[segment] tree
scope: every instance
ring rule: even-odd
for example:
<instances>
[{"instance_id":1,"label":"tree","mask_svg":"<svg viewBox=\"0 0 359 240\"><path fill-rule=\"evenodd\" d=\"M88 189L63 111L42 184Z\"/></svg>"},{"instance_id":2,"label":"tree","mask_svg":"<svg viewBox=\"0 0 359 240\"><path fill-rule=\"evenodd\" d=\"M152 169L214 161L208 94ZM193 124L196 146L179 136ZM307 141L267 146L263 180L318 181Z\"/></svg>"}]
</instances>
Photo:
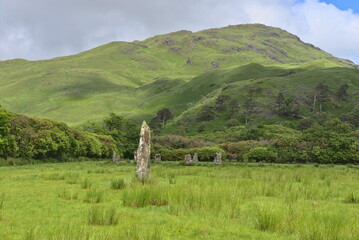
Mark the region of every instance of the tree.
<instances>
[{"instance_id":1,"label":"tree","mask_svg":"<svg viewBox=\"0 0 359 240\"><path fill-rule=\"evenodd\" d=\"M133 152L137 149L139 128L133 123L114 113L110 113L108 117L105 118L101 124L97 123L87 123L83 128L85 131L103 135L108 135L112 137L115 142L115 150L122 155L127 158L133 158Z\"/></svg>"},{"instance_id":2,"label":"tree","mask_svg":"<svg viewBox=\"0 0 359 240\"><path fill-rule=\"evenodd\" d=\"M299 109L298 105L294 97L290 96L285 96L281 91L276 98L276 103L275 101L276 108L276 112L279 116L286 117L292 117L297 118L299 114L299 112L298 114Z\"/></svg>"},{"instance_id":3,"label":"tree","mask_svg":"<svg viewBox=\"0 0 359 240\"><path fill-rule=\"evenodd\" d=\"M0 156L7 158L7 157L16 155L17 147L14 137L10 133L10 119L11 115L5 110L0 106Z\"/></svg>"},{"instance_id":4,"label":"tree","mask_svg":"<svg viewBox=\"0 0 359 240\"><path fill-rule=\"evenodd\" d=\"M313 93L313 109L315 112L317 102L319 102L319 110L321 113L323 105L325 105L330 100L329 95L330 97L330 92L328 86L321 83L314 88Z\"/></svg>"},{"instance_id":5,"label":"tree","mask_svg":"<svg viewBox=\"0 0 359 240\"><path fill-rule=\"evenodd\" d=\"M118 152L123 154L124 157L130 158L133 156L133 152L137 149L139 128L133 123L114 113L110 113L108 117L104 119L103 123L104 133L106 135L110 135L115 141L116 147Z\"/></svg>"},{"instance_id":6,"label":"tree","mask_svg":"<svg viewBox=\"0 0 359 240\"><path fill-rule=\"evenodd\" d=\"M349 97L348 93L347 92L348 88L349 90L349 85L347 84L342 84L339 89L338 88L337 94L336 94L339 99L339 101L343 102L347 102Z\"/></svg>"},{"instance_id":7,"label":"tree","mask_svg":"<svg viewBox=\"0 0 359 240\"><path fill-rule=\"evenodd\" d=\"M167 108L163 108L165 109L162 109L157 112L155 117L151 119L149 125L154 131L158 131L159 130L163 127L164 127L166 123L174 117L174 116L171 111Z\"/></svg>"}]
</instances>

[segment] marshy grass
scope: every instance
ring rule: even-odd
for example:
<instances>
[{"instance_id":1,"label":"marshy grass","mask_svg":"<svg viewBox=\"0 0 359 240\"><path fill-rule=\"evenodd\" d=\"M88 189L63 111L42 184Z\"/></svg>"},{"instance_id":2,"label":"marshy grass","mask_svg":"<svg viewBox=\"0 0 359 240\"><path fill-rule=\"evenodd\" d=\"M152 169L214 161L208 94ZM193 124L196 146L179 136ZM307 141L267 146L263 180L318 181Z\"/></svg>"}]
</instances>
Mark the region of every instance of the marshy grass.
<instances>
[{"instance_id":1,"label":"marshy grass","mask_svg":"<svg viewBox=\"0 0 359 240\"><path fill-rule=\"evenodd\" d=\"M151 205L154 206L163 206L168 205L168 198L164 195L166 195L166 191L154 187L150 185L151 186L143 185L145 186L140 185L139 186L135 186L130 189L125 191L123 195L123 205L127 207L136 208L141 208L146 207Z\"/></svg>"},{"instance_id":2,"label":"marshy grass","mask_svg":"<svg viewBox=\"0 0 359 240\"><path fill-rule=\"evenodd\" d=\"M3 192L1 193L0 194L0 221L2 221L4 219L3 214L3 210L5 198L5 193Z\"/></svg>"},{"instance_id":3,"label":"marshy grass","mask_svg":"<svg viewBox=\"0 0 359 240\"><path fill-rule=\"evenodd\" d=\"M265 208L257 209L255 215L256 213L256 217L255 226L258 230L265 231L276 231L280 223L281 218L277 212L276 211L276 210L271 209L268 207L269 208Z\"/></svg>"},{"instance_id":4,"label":"marshy grass","mask_svg":"<svg viewBox=\"0 0 359 240\"><path fill-rule=\"evenodd\" d=\"M48 180L65 180L65 176L62 172L61 174L59 173L50 173L42 175L43 179Z\"/></svg>"},{"instance_id":5,"label":"marshy grass","mask_svg":"<svg viewBox=\"0 0 359 240\"><path fill-rule=\"evenodd\" d=\"M80 186L81 184L81 188L86 189L90 189L92 186L92 182L87 178L85 178L81 181Z\"/></svg>"},{"instance_id":6,"label":"marshy grass","mask_svg":"<svg viewBox=\"0 0 359 240\"><path fill-rule=\"evenodd\" d=\"M5 197L5 193L3 192L1 193L0 194L0 210L2 210L4 205Z\"/></svg>"},{"instance_id":7,"label":"marshy grass","mask_svg":"<svg viewBox=\"0 0 359 240\"><path fill-rule=\"evenodd\" d=\"M110 188L114 190L120 190L125 188L126 186L126 184L123 178L120 178L116 179L112 179L110 183Z\"/></svg>"},{"instance_id":8,"label":"marshy grass","mask_svg":"<svg viewBox=\"0 0 359 240\"><path fill-rule=\"evenodd\" d=\"M117 225L119 220L119 215L118 210L114 207L109 208L107 209L98 207L94 207L90 209L88 213L88 217L87 221L89 225L99 225L103 226L110 225Z\"/></svg>"},{"instance_id":9,"label":"marshy grass","mask_svg":"<svg viewBox=\"0 0 359 240\"><path fill-rule=\"evenodd\" d=\"M345 203L354 204L358 204L359 202L359 195L354 193L355 192L353 192L349 193L345 198L344 201Z\"/></svg>"},{"instance_id":10,"label":"marshy grass","mask_svg":"<svg viewBox=\"0 0 359 240\"><path fill-rule=\"evenodd\" d=\"M58 197L62 199L69 200L74 200L78 199L78 197L79 193L77 191L73 190L63 189L62 191L58 192Z\"/></svg>"},{"instance_id":11,"label":"marshy grass","mask_svg":"<svg viewBox=\"0 0 359 240\"><path fill-rule=\"evenodd\" d=\"M0 168L1 180L1 192L6 192L6 208L2 211L6 216L5 221L1 221L0 239L24 239L24 228L31 230L39 226L34 233L27 232L29 239L209 239L287 239L308 240L313 239L358 240L359 232L359 204L357 204L357 192L359 169L350 167L340 166L329 167L306 165L263 165L259 167L254 164L227 163L219 169L210 163L192 167L181 166L177 163L158 163L152 167L150 181L143 184L133 178L135 168L133 164L114 165L88 162L79 164L75 168L73 164L61 164L41 166ZM79 179L78 185L67 185L67 179L71 176ZM48 180L61 179L66 181L43 182L45 175ZM9 211L8 205L23 206ZM95 170L92 175L86 172ZM160 226L156 232L154 226ZM54 199L54 191L58 198ZM126 183L123 189L121 183ZM65 202L61 199L72 200ZM16 226L9 223L16 222Z\"/></svg>"},{"instance_id":12,"label":"marshy grass","mask_svg":"<svg viewBox=\"0 0 359 240\"><path fill-rule=\"evenodd\" d=\"M84 202L89 203L98 203L102 201L104 196L104 191L95 188L91 188L91 189L87 191L84 198Z\"/></svg>"}]
</instances>

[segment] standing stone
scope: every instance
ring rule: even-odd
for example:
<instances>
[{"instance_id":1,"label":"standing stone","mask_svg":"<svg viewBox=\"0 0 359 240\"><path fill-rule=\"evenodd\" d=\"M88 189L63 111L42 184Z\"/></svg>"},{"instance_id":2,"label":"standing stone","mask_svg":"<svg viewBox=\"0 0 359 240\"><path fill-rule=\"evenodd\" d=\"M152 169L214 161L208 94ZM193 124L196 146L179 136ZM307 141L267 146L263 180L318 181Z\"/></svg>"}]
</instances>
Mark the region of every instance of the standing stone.
<instances>
[{"instance_id":1,"label":"standing stone","mask_svg":"<svg viewBox=\"0 0 359 240\"><path fill-rule=\"evenodd\" d=\"M137 155L136 159L137 163L137 167L136 174L138 178L142 181L146 180L148 177L149 179L150 171L150 129L146 122L144 121L143 121L141 129L139 145L137 151Z\"/></svg>"},{"instance_id":2,"label":"standing stone","mask_svg":"<svg viewBox=\"0 0 359 240\"><path fill-rule=\"evenodd\" d=\"M155 154L155 162L161 162L161 154Z\"/></svg>"},{"instance_id":3,"label":"standing stone","mask_svg":"<svg viewBox=\"0 0 359 240\"><path fill-rule=\"evenodd\" d=\"M198 154L196 153L195 152L192 160L193 163L198 163Z\"/></svg>"},{"instance_id":4,"label":"standing stone","mask_svg":"<svg viewBox=\"0 0 359 240\"><path fill-rule=\"evenodd\" d=\"M192 159L191 154L186 154L185 157L185 165L191 165L192 163Z\"/></svg>"},{"instance_id":5,"label":"standing stone","mask_svg":"<svg viewBox=\"0 0 359 240\"><path fill-rule=\"evenodd\" d=\"M219 152L217 153L216 154L216 155L214 159L214 164L219 165L223 164L222 163L222 158L221 160L222 156L222 154L223 153Z\"/></svg>"},{"instance_id":6,"label":"standing stone","mask_svg":"<svg viewBox=\"0 0 359 240\"><path fill-rule=\"evenodd\" d=\"M120 162L120 156L115 150L113 151L112 160L113 162L118 163Z\"/></svg>"},{"instance_id":7,"label":"standing stone","mask_svg":"<svg viewBox=\"0 0 359 240\"><path fill-rule=\"evenodd\" d=\"M137 162L137 151L134 151L134 158L133 160L136 164Z\"/></svg>"}]
</instances>

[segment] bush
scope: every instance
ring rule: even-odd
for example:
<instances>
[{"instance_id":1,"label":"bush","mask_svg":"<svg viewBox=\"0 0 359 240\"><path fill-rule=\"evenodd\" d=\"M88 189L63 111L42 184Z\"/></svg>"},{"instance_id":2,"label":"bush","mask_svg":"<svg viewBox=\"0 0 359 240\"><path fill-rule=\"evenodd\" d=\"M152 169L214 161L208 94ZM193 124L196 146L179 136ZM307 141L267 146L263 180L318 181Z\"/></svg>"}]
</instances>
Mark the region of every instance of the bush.
<instances>
[{"instance_id":1,"label":"bush","mask_svg":"<svg viewBox=\"0 0 359 240\"><path fill-rule=\"evenodd\" d=\"M89 157L93 158L108 157L112 156L113 142L112 137L97 135L92 133L88 133L76 130L69 127L66 124L44 119L31 118L23 115L16 114L12 114L10 121L10 137L7 141L7 147L12 146L12 148L16 148L16 155L20 157L40 159L49 159L49 158L65 160L69 157ZM6 156L10 156L15 154L10 154L8 148ZM0 142L0 157L1 155L1 140Z\"/></svg>"},{"instance_id":2,"label":"bush","mask_svg":"<svg viewBox=\"0 0 359 240\"><path fill-rule=\"evenodd\" d=\"M266 147L256 147L251 149L250 148L249 152L244 155L244 159L245 161L256 162L264 161L269 162L276 162L277 157L277 153L273 151L273 150Z\"/></svg>"},{"instance_id":3,"label":"bush","mask_svg":"<svg viewBox=\"0 0 359 240\"><path fill-rule=\"evenodd\" d=\"M242 161L244 160L243 156L247 153L249 152L249 150L255 147L269 147L271 144L271 142L263 140L261 141L255 141L249 140L251 141L243 141L230 143L222 145L222 148L226 151L227 155L232 157L232 159L236 159L237 160Z\"/></svg>"},{"instance_id":4,"label":"bush","mask_svg":"<svg viewBox=\"0 0 359 240\"><path fill-rule=\"evenodd\" d=\"M157 152L161 154L161 156L163 161L183 161L186 154L190 154L193 156L197 152L199 161L213 161L214 157L216 153L221 152L224 159L225 158L225 151L218 147L201 147L203 148L199 148L179 149L172 150L166 149L161 149Z\"/></svg>"},{"instance_id":5,"label":"bush","mask_svg":"<svg viewBox=\"0 0 359 240\"><path fill-rule=\"evenodd\" d=\"M153 141L154 145L155 145L171 149L188 148L197 148L202 147L209 146L213 145L213 143L205 141L201 139L198 139L187 137L176 135L167 135L163 136L157 136L153 138Z\"/></svg>"}]
</instances>

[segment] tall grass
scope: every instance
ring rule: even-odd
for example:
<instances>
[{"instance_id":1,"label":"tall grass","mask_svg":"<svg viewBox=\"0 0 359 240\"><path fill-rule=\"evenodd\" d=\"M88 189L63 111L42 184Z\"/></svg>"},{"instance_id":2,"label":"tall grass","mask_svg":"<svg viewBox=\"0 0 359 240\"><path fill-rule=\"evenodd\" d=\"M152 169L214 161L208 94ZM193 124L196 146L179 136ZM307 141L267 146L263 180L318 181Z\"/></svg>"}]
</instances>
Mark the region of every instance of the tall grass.
<instances>
[{"instance_id":1,"label":"tall grass","mask_svg":"<svg viewBox=\"0 0 359 240\"><path fill-rule=\"evenodd\" d=\"M1 193L0 194L0 221L4 220L3 219L3 209L5 198L5 193L3 192Z\"/></svg>"},{"instance_id":2,"label":"tall grass","mask_svg":"<svg viewBox=\"0 0 359 240\"><path fill-rule=\"evenodd\" d=\"M12 167L1 176L12 176L1 178L1 191L6 191L5 207L0 194L0 207L6 215L6 220L1 222L0 239L18 239L18 231L25 233L22 227L9 224L11 220L29 230L26 234L28 239L188 239L240 239L244 238L263 239L333 239L358 240L359 232L359 209L357 203L357 186L359 169L342 167L313 167L309 165L277 165L261 167L251 164L229 164L221 168L203 165L192 168L179 166L174 163L162 163L153 167L152 172L155 178L145 184L131 180L134 172L127 172L130 168L134 171L134 165L115 166L102 166L104 173L88 174L78 185L70 186L64 181L55 181L50 184L42 182L43 176L63 176L67 179L66 171L78 176L99 165L95 163L86 163L90 167L78 169L64 165L55 169L51 166L17 169ZM81 201L70 201L65 204L54 204L53 191L59 198L73 200L81 198ZM8 205L23 204L21 209L14 208L8 211ZM37 206L44 206L46 215L41 211L36 211ZM122 180L126 187L121 191L110 190L122 188ZM92 207L85 203L100 203ZM29 190L29 194L23 194L23 189ZM60 211L63 218L57 218ZM41 172L40 178L35 176ZM57 175L52 175L56 169ZM114 182L114 187L108 186ZM34 217L39 221L33 222ZM88 187L94 185L99 187Z\"/></svg>"},{"instance_id":3,"label":"tall grass","mask_svg":"<svg viewBox=\"0 0 359 240\"><path fill-rule=\"evenodd\" d=\"M78 199L78 197L79 193L77 191L73 190L63 189L62 191L58 192L58 197L66 200L74 200Z\"/></svg>"},{"instance_id":4,"label":"tall grass","mask_svg":"<svg viewBox=\"0 0 359 240\"><path fill-rule=\"evenodd\" d=\"M344 202L347 203L355 204L359 203L359 196L357 195L353 192L350 193L345 197Z\"/></svg>"},{"instance_id":5,"label":"tall grass","mask_svg":"<svg viewBox=\"0 0 359 240\"><path fill-rule=\"evenodd\" d=\"M92 182L87 178L86 178L82 180L81 183L81 188L86 189L88 189L92 187Z\"/></svg>"},{"instance_id":6,"label":"tall grass","mask_svg":"<svg viewBox=\"0 0 359 240\"><path fill-rule=\"evenodd\" d=\"M279 227L282 217L278 210L269 205L265 206L257 207L257 208L255 212L255 226L258 230L265 231L276 231Z\"/></svg>"},{"instance_id":7,"label":"tall grass","mask_svg":"<svg viewBox=\"0 0 359 240\"><path fill-rule=\"evenodd\" d=\"M98 207L94 207L90 209L88 215L88 221L87 221L89 225L115 225L117 224L119 219L118 210L114 207L113 207L106 209L100 208Z\"/></svg>"},{"instance_id":8,"label":"tall grass","mask_svg":"<svg viewBox=\"0 0 359 240\"><path fill-rule=\"evenodd\" d=\"M125 188L126 186L124 179L120 178L116 179L112 179L110 184L110 188L116 190L120 190Z\"/></svg>"},{"instance_id":9,"label":"tall grass","mask_svg":"<svg viewBox=\"0 0 359 240\"><path fill-rule=\"evenodd\" d=\"M152 205L155 206L164 206L168 204L168 198L165 196L166 192L161 189L156 188L150 185L146 185L142 186L141 185L133 188L124 192L123 197L123 202L124 206L129 207L136 208L140 208Z\"/></svg>"},{"instance_id":10,"label":"tall grass","mask_svg":"<svg viewBox=\"0 0 359 240\"><path fill-rule=\"evenodd\" d=\"M104 192L95 188L89 189L86 193L84 200L84 202L89 203L98 203L102 201L103 200Z\"/></svg>"}]
</instances>

